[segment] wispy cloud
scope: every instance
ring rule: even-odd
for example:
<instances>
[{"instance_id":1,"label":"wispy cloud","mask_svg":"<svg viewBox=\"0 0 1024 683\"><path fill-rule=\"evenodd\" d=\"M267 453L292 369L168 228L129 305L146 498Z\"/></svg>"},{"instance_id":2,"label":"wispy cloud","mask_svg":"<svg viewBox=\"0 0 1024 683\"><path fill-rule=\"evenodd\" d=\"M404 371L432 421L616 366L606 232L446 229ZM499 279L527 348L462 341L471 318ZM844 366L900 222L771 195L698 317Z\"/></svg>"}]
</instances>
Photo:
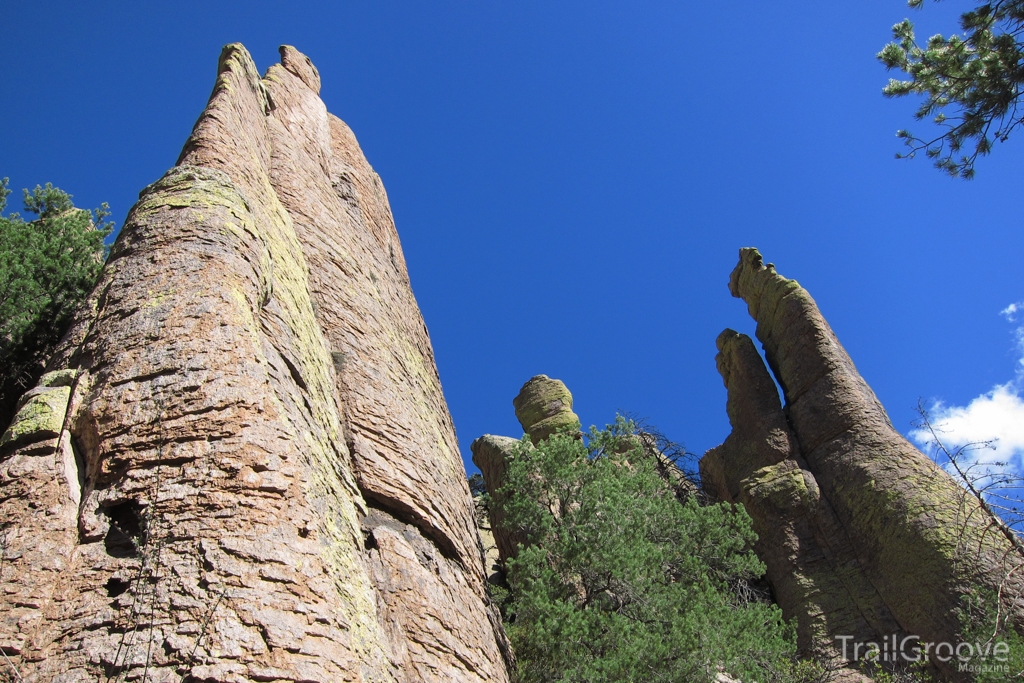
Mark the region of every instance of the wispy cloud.
<instances>
[{"instance_id":1,"label":"wispy cloud","mask_svg":"<svg viewBox=\"0 0 1024 683\"><path fill-rule=\"evenodd\" d=\"M1024 307L1024 302L1015 302L1010 304L999 313L1009 321L1012 322L1016 322L1016 316Z\"/></svg>"},{"instance_id":2,"label":"wispy cloud","mask_svg":"<svg viewBox=\"0 0 1024 683\"><path fill-rule=\"evenodd\" d=\"M988 442L992 447L971 450L965 454L970 460L984 465L999 462L1008 463L1016 472L1024 472L1024 387L1024 326L1014 329L1015 343L1020 354L1014 378L973 399L965 406L948 406L938 401L928 408L930 422L945 446L951 450L967 445ZM1014 302L999 313L1010 322L1017 322L1018 316L1024 315L1024 302ZM925 429L915 429L908 435L923 448L930 446L933 436Z\"/></svg>"}]
</instances>

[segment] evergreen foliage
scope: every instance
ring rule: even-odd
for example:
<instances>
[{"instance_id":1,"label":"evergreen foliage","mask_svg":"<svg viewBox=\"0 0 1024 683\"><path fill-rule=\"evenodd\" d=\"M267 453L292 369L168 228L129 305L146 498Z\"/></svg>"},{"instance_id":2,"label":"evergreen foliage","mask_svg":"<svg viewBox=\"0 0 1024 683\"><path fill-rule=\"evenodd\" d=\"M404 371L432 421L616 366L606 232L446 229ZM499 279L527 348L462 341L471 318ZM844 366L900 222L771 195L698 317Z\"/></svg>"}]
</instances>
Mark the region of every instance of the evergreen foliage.
<instances>
[{"instance_id":1,"label":"evergreen foliage","mask_svg":"<svg viewBox=\"0 0 1024 683\"><path fill-rule=\"evenodd\" d=\"M999 601L998 596L990 592L973 589L968 592L959 613L962 631L962 641L975 646L975 658L968 661L975 666L974 683L1001 683L1008 680L1019 680L1024 677L1024 639L1015 629L1011 616L998 608ZM987 648L993 648L997 646L1004 648L1006 653L1001 656L979 654Z\"/></svg>"},{"instance_id":2,"label":"evergreen foliage","mask_svg":"<svg viewBox=\"0 0 1024 683\"><path fill-rule=\"evenodd\" d=\"M892 27L894 40L876 55L889 69L898 69L910 76L909 80L891 79L883 91L886 96L899 97L913 94L924 95L924 101L915 113L916 120L930 118L945 131L931 139L918 138L906 130L898 131L897 136L903 139L910 151L896 157L913 157L922 149L937 167L954 177L973 178L976 158L990 153L994 143L1006 141L1012 131L1024 121L1024 115L1017 107L1024 78L1024 45L1020 42L1024 28L1024 0L996 0L978 4L974 10L962 14L960 22L964 35L932 36L923 48L916 43L913 23L908 19ZM909 7L919 8L925 0L908 0Z\"/></svg>"},{"instance_id":3,"label":"evergreen foliage","mask_svg":"<svg viewBox=\"0 0 1024 683\"><path fill-rule=\"evenodd\" d=\"M37 217L27 222L17 213L2 216L10 191L5 177L0 183L0 414L1 430L9 423L20 395L38 380L45 361L69 326L76 307L86 298L97 280L106 255L104 240L111 230L113 224L103 221L110 213L105 203L93 211L74 208L71 195L49 184L24 193L25 211Z\"/></svg>"},{"instance_id":4,"label":"evergreen foliage","mask_svg":"<svg viewBox=\"0 0 1024 683\"><path fill-rule=\"evenodd\" d=\"M633 423L621 417L602 432L592 427L586 440L562 432L534 447L525 436L507 465L505 485L499 492L509 529L525 532L528 542L508 564L508 595L501 595L508 633L518 660L517 677L520 682L712 681L720 670L745 680L770 681L812 680L820 671L813 665L795 663L794 630L782 621L778 608L764 600L751 600L746 581L762 576L764 567L749 548L755 537L743 508L726 504L700 505L694 495L680 502L671 483L658 476L654 458L644 451Z\"/></svg>"},{"instance_id":5,"label":"evergreen foliage","mask_svg":"<svg viewBox=\"0 0 1024 683\"><path fill-rule=\"evenodd\" d=\"M474 498L486 494L486 485L483 476L479 473L475 473L468 477L467 481L471 494Z\"/></svg>"}]
</instances>

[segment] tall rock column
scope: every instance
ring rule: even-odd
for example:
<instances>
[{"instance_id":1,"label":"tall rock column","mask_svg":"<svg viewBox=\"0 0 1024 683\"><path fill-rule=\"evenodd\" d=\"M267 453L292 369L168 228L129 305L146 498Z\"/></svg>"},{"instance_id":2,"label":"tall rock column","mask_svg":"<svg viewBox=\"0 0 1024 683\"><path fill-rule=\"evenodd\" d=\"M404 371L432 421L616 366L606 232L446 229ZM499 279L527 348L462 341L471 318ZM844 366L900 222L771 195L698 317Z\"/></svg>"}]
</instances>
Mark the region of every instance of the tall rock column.
<instances>
[{"instance_id":1,"label":"tall rock column","mask_svg":"<svg viewBox=\"0 0 1024 683\"><path fill-rule=\"evenodd\" d=\"M803 654L833 660L842 656L831 636L835 634L851 635L858 642L881 642L883 637L900 632L900 627L862 571L859 560L802 456L784 414L777 389L749 337L727 329L718 338L717 366L728 390L727 410L733 431L723 444L707 452L699 463L704 488L718 500L742 504L750 515L758 539L754 549L765 564L775 599L787 620L796 619L799 646Z\"/></svg>"},{"instance_id":2,"label":"tall rock column","mask_svg":"<svg viewBox=\"0 0 1024 683\"><path fill-rule=\"evenodd\" d=\"M496 611L489 609L479 535L452 420L445 403L427 329L414 297L383 183L367 161L348 125L327 112L319 97L320 77L306 56L287 46L281 49L282 63L271 67L263 80L274 109L269 121L271 143L270 179L292 221L310 270L309 286L318 324L331 350L355 478L372 512L363 520L370 569L382 600L384 624L405 669L416 674L411 680L433 680L441 673L468 681L504 675L503 634Z\"/></svg>"},{"instance_id":3,"label":"tall rock column","mask_svg":"<svg viewBox=\"0 0 1024 683\"><path fill-rule=\"evenodd\" d=\"M411 293L383 189L345 125L329 115L318 96L319 76L309 60L290 47L262 79L242 45L228 45L222 54L213 93L174 169L144 191L122 230L97 286L37 388L30 392L0 446L0 645L25 681L145 680L150 681L505 681L507 677L504 637L483 590L483 569L469 495L423 322ZM388 448L365 448L375 438Z\"/></svg>"},{"instance_id":4,"label":"tall rock column","mask_svg":"<svg viewBox=\"0 0 1024 683\"><path fill-rule=\"evenodd\" d=\"M841 542L801 546L791 559L765 557L778 593L787 594L804 590L788 583L802 581L800 568L821 551L846 572L840 583L823 584L818 606L831 602L856 606L867 625L881 635L905 633L919 636L922 641L956 643L960 627L957 610L966 591L978 587L1005 596L1003 606L1022 627L1024 611L1016 598L1024 592L1024 582L1010 570L1022 560L997 523L993 523L961 486L899 434L805 289L776 273L755 249L743 249L729 284L731 293L747 303L768 363L786 398L782 414L773 406L760 418L757 406L768 406L768 377L752 348L741 336L726 331L719 341L719 366L729 390L729 411L734 431L724 445L705 456L706 485L721 496L738 495L762 530L781 520L789 526L793 514L768 511L755 500L759 484L752 468L773 459L795 472L798 466L810 492L812 478L817 490L800 509L812 510L811 525L823 541L829 536ZM829 636L857 634L838 631L854 627L825 620ZM959 675L951 666L933 660L950 679ZM729 369L738 363L745 368L742 382ZM885 632L893 619L900 631ZM823 537L820 529L835 529ZM788 577L787 566L797 569Z\"/></svg>"}]
</instances>

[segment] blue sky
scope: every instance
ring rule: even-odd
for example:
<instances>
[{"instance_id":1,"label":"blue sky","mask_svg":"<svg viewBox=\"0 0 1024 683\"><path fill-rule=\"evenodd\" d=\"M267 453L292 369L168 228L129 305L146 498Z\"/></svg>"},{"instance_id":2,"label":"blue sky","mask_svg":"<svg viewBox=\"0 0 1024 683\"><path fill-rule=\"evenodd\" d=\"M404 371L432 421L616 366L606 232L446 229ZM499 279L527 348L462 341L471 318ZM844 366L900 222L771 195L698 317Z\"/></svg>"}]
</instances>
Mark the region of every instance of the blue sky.
<instances>
[{"instance_id":1,"label":"blue sky","mask_svg":"<svg viewBox=\"0 0 1024 683\"><path fill-rule=\"evenodd\" d=\"M389 192L416 295L425 316L464 455L475 437L486 432L519 436L510 401L527 378L542 372L568 383L584 424L610 422L617 410L635 412L698 453L721 442L729 431L723 387L714 365L715 337L725 327L754 332L743 303L730 297L726 284L740 247L756 245L781 273L806 285L900 431L909 432L918 398L967 411L979 401L972 427L994 418L1005 441L1019 437L1024 426L1020 401L1020 314L999 314L1024 299L1019 181L1024 170L1024 135L998 147L971 182L949 180L923 160L895 161L897 129L911 126L912 101L886 101L879 92L889 76L874 58L895 22L913 15L922 35L952 30L965 2L932 3L914 13L899 0L868 0L858 3L515 2L70 2L32 3L0 0L0 171L16 190L49 181L73 194L80 207L109 202L119 225L141 189L170 168L209 95L221 45L240 40L263 70L277 59L278 44L293 43L319 66L327 107L350 124Z\"/></svg>"}]
</instances>

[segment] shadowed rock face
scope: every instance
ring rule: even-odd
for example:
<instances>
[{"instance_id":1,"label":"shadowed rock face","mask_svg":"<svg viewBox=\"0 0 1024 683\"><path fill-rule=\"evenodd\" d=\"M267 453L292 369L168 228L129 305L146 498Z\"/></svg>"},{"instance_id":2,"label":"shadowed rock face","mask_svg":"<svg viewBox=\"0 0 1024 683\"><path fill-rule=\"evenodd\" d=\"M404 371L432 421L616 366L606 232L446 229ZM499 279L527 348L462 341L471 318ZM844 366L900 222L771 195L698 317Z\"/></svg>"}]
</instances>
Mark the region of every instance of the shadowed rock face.
<instances>
[{"instance_id":1,"label":"shadowed rock face","mask_svg":"<svg viewBox=\"0 0 1024 683\"><path fill-rule=\"evenodd\" d=\"M384 188L348 128L319 100L320 76L306 57L289 46L261 79L244 47L231 44L221 56L214 92L174 168L143 192L128 218L92 297L4 439L0 459L0 550L0 643L27 681L93 681L116 675L155 681L507 681L507 646L484 590L484 571L468 488L423 320L414 299Z\"/></svg>"},{"instance_id":2,"label":"shadowed rock face","mask_svg":"<svg viewBox=\"0 0 1024 683\"><path fill-rule=\"evenodd\" d=\"M498 492L505 485L505 473L508 460L512 457L519 442L511 437L484 435L475 440L471 445L473 461L481 471L491 500L488 510L488 515L491 531L498 553L499 563L503 566L507 560L515 555L518 544L525 543L525 535L506 529L503 509L506 499Z\"/></svg>"},{"instance_id":3,"label":"shadowed rock face","mask_svg":"<svg viewBox=\"0 0 1024 683\"><path fill-rule=\"evenodd\" d=\"M987 522L978 504L940 468L903 438L892 426L882 406L858 372L805 289L777 274L754 249L744 249L730 279L730 292L746 301L773 373L785 395L784 411L768 372L749 339L728 329L718 338L718 367L729 392L728 411L733 431L724 444L706 453L700 464L705 488L720 499L743 502L761 538L757 546L785 615L797 617L801 643L807 651L827 652L837 634L877 641L886 635L914 634L929 642L957 642L958 620L955 612L965 591L976 585L996 591L1016 557L1000 530ZM1008 595L1020 595L1021 583L1014 575L1006 586ZM1021 607L1007 602L1003 608L1013 610L1020 625ZM944 675L956 679L956 672L946 669Z\"/></svg>"}]
</instances>

